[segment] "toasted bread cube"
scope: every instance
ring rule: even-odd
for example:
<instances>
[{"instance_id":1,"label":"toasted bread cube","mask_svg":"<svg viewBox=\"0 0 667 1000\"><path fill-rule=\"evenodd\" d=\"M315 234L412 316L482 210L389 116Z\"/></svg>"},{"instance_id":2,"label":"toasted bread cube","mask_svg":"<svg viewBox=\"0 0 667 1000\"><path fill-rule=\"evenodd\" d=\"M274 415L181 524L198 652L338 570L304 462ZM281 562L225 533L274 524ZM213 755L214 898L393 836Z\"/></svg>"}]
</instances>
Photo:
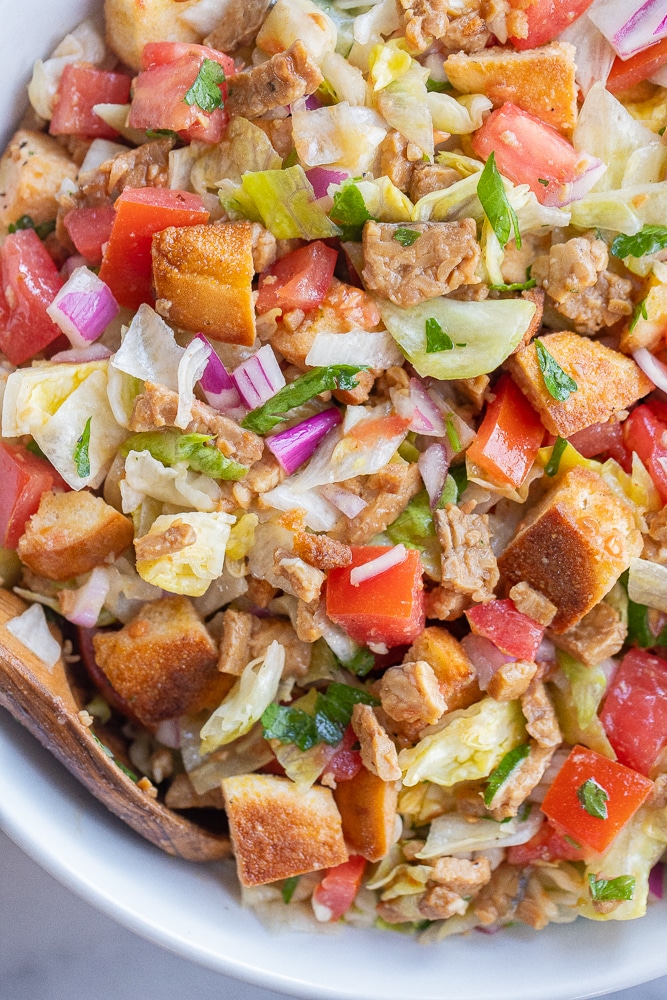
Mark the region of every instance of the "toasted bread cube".
<instances>
[{"instance_id":1,"label":"toasted bread cube","mask_svg":"<svg viewBox=\"0 0 667 1000\"><path fill-rule=\"evenodd\" d=\"M116 692L130 704L134 713L141 722L150 726L162 721L200 710L210 704L217 705L224 695L214 699L214 693L229 687L229 679L217 671L217 649L189 599L177 595L145 603L138 615L118 631L99 633L93 639L97 662Z\"/></svg>"},{"instance_id":2,"label":"toasted bread cube","mask_svg":"<svg viewBox=\"0 0 667 1000\"><path fill-rule=\"evenodd\" d=\"M157 299L156 309L171 322L185 330L204 333L211 338L250 347L255 340L255 316L252 286L254 271L252 249L252 224L246 221L220 224L183 227L170 227L154 235L152 243L153 275Z\"/></svg>"},{"instance_id":3,"label":"toasted bread cube","mask_svg":"<svg viewBox=\"0 0 667 1000\"><path fill-rule=\"evenodd\" d=\"M548 45L524 51L517 51L504 47L492 47L473 54L458 52L449 56L444 63L445 71L454 88L462 94L483 93L498 107L509 101L562 132L571 132L577 121L577 86L575 80L575 48L568 43L554 42Z\"/></svg>"},{"instance_id":4,"label":"toasted bread cube","mask_svg":"<svg viewBox=\"0 0 667 1000\"><path fill-rule=\"evenodd\" d=\"M117 556L133 543L133 523L100 498L85 490L78 492L44 493L37 511L26 524L25 534L19 539L18 552L23 562L37 574L55 580L66 580L87 572L100 565L111 556Z\"/></svg>"},{"instance_id":5,"label":"toasted bread cube","mask_svg":"<svg viewBox=\"0 0 667 1000\"><path fill-rule=\"evenodd\" d=\"M506 365L518 386L541 416L542 422L549 432L565 438L595 423L605 422L616 412L627 407L653 389L652 384L632 359L591 339L572 332L564 331L540 337L541 342L562 368L577 383L577 390L572 392L566 400L560 402L549 393L538 362L537 349L534 342L528 345L507 360Z\"/></svg>"},{"instance_id":6,"label":"toasted bread cube","mask_svg":"<svg viewBox=\"0 0 667 1000\"><path fill-rule=\"evenodd\" d=\"M394 841L395 821L398 797L397 784L383 780L363 767L353 779L339 782L334 792L334 798L341 815L344 836L351 853L360 855L372 862L378 861L387 855Z\"/></svg>"},{"instance_id":7,"label":"toasted bread cube","mask_svg":"<svg viewBox=\"0 0 667 1000\"><path fill-rule=\"evenodd\" d=\"M508 589L523 580L549 599L558 608L550 628L559 635L580 621L605 596L642 548L642 537L635 525L634 516L628 505L615 495L598 474L586 469L574 468L565 474L562 479L533 510L499 560L501 580Z\"/></svg>"},{"instance_id":8,"label":"toasted bread cube","mask_svg":"<svg viewBox=\"0 0 667 1000\"><path fill-rule=\"evenodd\" d=\"M244 886L255 886L342 864L349 858L343 838L341 817L331 791L327 788L317 785L302 791L290 779L258 774L247 774L223 779L221 783L237 865L239 879Z\"/></svg>"},{"instance_id":9,"label":"toasted bread cube","mask_svg":"<svg viewBox=\"0 0 667 1000\"><path fill-rule=\"evenodd\" d=\"M427 662L434 671L449 711L465 708L482 697L477 681L476 671L457 639L442 626L428 626L405 655L404 662L423 660Z\"/></svg>"},{"instance_id":10,"label":"toasted bread cube","mask_svg":"<svg viewBox=\"0 0 667 1000\"><path fill-rule=\"evenodd\" d=\"M57 207L56 196L64 179L75 180L77 167L56 139L45 134L20 128L12 138L0 161L0 233L6 233L8 226L28 214L36 225L56 219Z\"/></svg>"},{"instance_id":11,"label":"toasted bread cube","mask_svg":"<svg viewBox=\"0 0 667 1000\"><path fill-rule=\"evenodd\" d=\"M171 0L105 0L104 11L107 39L108 44L124 64L137 71L141 69L141 53L145 43L162 41L201 42L202 37L200 33L179 16L181 5ZM186 9L192 5L187 3Z\"/></svg>"}]
</instances>

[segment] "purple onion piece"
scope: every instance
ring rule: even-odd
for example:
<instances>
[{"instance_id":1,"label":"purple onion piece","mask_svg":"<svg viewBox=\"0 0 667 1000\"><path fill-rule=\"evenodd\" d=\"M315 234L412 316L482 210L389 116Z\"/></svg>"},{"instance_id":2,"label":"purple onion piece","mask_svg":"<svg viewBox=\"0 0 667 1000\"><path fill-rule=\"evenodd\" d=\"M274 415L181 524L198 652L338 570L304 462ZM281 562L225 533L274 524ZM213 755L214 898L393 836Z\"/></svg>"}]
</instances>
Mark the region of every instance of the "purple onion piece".
<instances>
[{"instance_id":1,"label":"purple onion piece","mask_svg":"<svg viewBox=\"0 0 667 1000\"><path fill-rule=\"evenodd\" d=\"M250 409L254 409L264 403L279 391L286 383L271 346L267 344L236 368L232 374L231 378L244 404Z\"/></svg>"},{"instance_id":2,"label":"purple onion piece","mask_svg":"<svg viewBox=\"0 0 667 1000\"><path fill-rule=\"evenodd\" d=\"M84 347L97 339L119 312L119 307L109 287L96 275L85 267L79 267L74 271L47 308L47 313L66 335L74 348Z\"/></svg>"},{"instance_id":3,"label":"purple onion piece","mask_svg":"<svg viewBox=\"0 0 667 1000\"><path fill-rule=\"evenodd\" d=\"M506 663L514 662L515 658L502 653L488 638L471 633L460 640L466 654L473 664L476 670L480 688L485 691L494 674Z\"/></svg>"},{"instance_id":4,"label":"purple onion piece","mask_svg":"<svg viewBox=\"0 0 667 1000\"><path fill-rule=\"evenodd\" d=\"M449 459L447 447L441 443L433 443L419 456L418 467L429 497L431 509L435 510L442 494L449 467Z\"/></svg>"},{"instance_id":5,"label":"purple onion piece","mask_svg":"<svg viewBox=\"0 0 667 1000\"><path fill-rule=\"evenodd\" d=\"M200 380L200 384L208 403L222 413L242 406L241 397L230 375L208 339L200 332L194 339L198 340L210 349L210 352L206 368Z\"/></svg>"},{"instance_id":6,"label":"purple onion piece","mask_svg":"<svg viewBox=\"0 0 667 1000\"><path fill-rule=\"evenodd\" d=\"M356 517L364 509L368 506L368 502L361 497L353 493L349 490L337 484L327 484L319 488L319 493L328 501L345 515L349 519Z\"/></svg>"},{"instance_id":7,"label":"purple onion piece","mask_svg":"<svg viewBox=\"0 0 667 1000\"><path fill-rule=\"evenodd\" d=\"M649 875L648 882L649 890L657 899L663 899L664 870L664 862L657 862L651 870Z\"/></svg>"},{"instance_id":8,"label":"purple onion piece","mask_svg":"<svg viewBox=\"0 0 667 1000\"><path fill-rule=\"evenodd\" d=\"M342 421L341 413L335 406L304 420L293 427L265 439L266 445L275 456L282 468L290 475L311 456L324 436L335 426Z\"/></svg>"},{"instance_id":9,"label":"purple onion piece","mask_svg":"<svg viewBox=\"0 0 667 1000\"><path fill-rule=\"evenodd\" d=\"M306 175L313 188L316 200L326 196L328 192L328 187L332 184L340 184L344 181L349 178L350 174L345 171L328 170L321 167L313 167L306 171Z\"/></svg>"},{"instance_id":10,"label":"purple onion piece","mask_svg":"<svg viewBox=\"0 0 667 1000\"><path fill-rule=\"evenodd\" d=\"M441 411L430 395L422 382L416 378L410 378L410 398L416 408L416 412L413 422L416 426L411 425L410 429L424 435L441 437L445 435L446 430Z\"/></svg>"}]
</instances>

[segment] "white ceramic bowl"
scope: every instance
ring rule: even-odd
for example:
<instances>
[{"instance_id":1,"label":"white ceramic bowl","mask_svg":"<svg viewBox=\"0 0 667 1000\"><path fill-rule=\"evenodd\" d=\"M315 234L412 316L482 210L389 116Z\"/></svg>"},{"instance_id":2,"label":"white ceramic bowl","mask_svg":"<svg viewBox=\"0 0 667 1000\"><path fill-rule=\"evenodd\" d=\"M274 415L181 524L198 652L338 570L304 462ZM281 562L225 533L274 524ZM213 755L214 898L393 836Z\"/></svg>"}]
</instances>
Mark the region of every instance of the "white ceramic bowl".
<instances>
[{"instance_id":1,"label":"white ceramic bowl","mask_svg":"<svg viewBox=\"0 0 667 1000\"><path fill-rule=\"evenodd\" d=\"M493 936L474 933L428 949L397 933L346 931L337 936L269 935L239 903L232 863L201 866L174 860L142 840L91 798L6 712L0 709L0 824L13 839L58 879L103 911L154 942L212 968L262 986L308 998L361 998L368 1000L570 1000L597 995L643 982L667 972L667 911L664 904L654 905L646 918L635 922L599 924L585 921L536 933L522 926ZM24 88L34 58L47 54L57 41L86 14L101 7L101 0L0 0L0 93L7 109L0 120L5 141L25 105Z\"/></svg>"}]
</instances>

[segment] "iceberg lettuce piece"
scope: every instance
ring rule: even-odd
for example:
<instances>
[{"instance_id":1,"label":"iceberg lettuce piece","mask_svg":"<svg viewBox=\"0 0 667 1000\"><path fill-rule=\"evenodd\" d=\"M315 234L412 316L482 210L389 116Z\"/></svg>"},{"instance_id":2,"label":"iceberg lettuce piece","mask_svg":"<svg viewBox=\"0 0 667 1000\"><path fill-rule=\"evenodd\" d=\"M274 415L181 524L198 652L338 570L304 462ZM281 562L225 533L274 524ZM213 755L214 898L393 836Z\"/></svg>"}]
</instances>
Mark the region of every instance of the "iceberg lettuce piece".
<instances>
[{"instance_id":1,"label":"iceberg lettuce piece","mask_svg":"<svg viewBox=\"0 0 667 1000\"><path fill-rule=\"evenodd\" d=\"M255 221L262 221L265 226L278 239L302 238L307 240L320 239L340 235L340 229L332 223L321 206L315 200L313 189L300 164L286 169L252 172L244 174L241 187L235 191L232 200L238 213ZM227 209L229 199L225 198L222 202Z\"/></svg>"},{"instance_id":2,"label":"iceberg lettuce piece","mask_svg":"<svg viewBox=\"0 0 667 1000\"><path fill-rule=\"evenodd\" d=\"M571 225L581 229L594 228L607 229L633 236L645 225L663 225L667 214L667 180L652 184L641 184L614 190L593 193L571 204Z\"/></svg>"},{"instance_id":3,"label":"iceberg lettuce piece","mask_svg":"<svg viewBox=\"0 0 667 1000\"><path fill-rule=\"evenodd\" d=\"M472 217L480 224L485 216L477 195L477 188L479 180L479 173L474 171L449 187L442 190L429 193L420 199L414 206L413 215L413 221L444 221L455 220Z\"/></svg>"},{"instance_id":4,"label":"iceberg lettuce piece","mask_svg":"<svg viewBox=\"0 0 667 1000\"><path fill-rule=\"evenodd\" d=\"M454 135L462 135L471 133L482 126L484 112L490 111L493 106L491 101L485 95L479 94L466 95L456 98L447 93L429 92L427 96L427 105L431 114L434 127Z\"/></svg>"},{"instance_id":5,"label":"iceberg lettuce piece","mask_svg":"<svg viewBox=\"0 0 667 1000\"><path fill-rule=\"evenodd\" d=\"M412 221L414 209L413 205L409 198L395 186L386 175L376 179L356 182L356 186L363 198L368 212L377 221L395 222Z\"/></svg>"},{"instance_id":6,"label":"iceberg lettuce piece","mask_svg":"<svg viewBox=\"0 0 667 1000\"><path fill-rule=\"evenodd\" d=\"M470 823L469 819L457 812L451 812L436 817L431 823L426 843L420 852L415 856L419 859L427 859L470 851L481 851L498 847L508 847L526 843L537 832L543 821L543 816L537 806L533 806L525 818L521 819L518 815L503 823L483 818L474 823Z\"/></svg>"},{"instance_id":7,"label":"iceberg lettuce piece","mask_svg":"<svg viewBox=\"0 0 667 1000\"><path fill-rule=\"evenodd\" d=\"M495 370L520 342L531 323L536 308L533 303L523 299L472 301L460 301L439 297L405 309L387 301L378 301L383 322L421 377L429 376L444 380L475 377ZM425 326L427 319L435 318L454 344L451 350L427 353Z\"/></svg>"},{"instance_id":8,"label":"iceberg lettuce piece","mask_svg":"<svg viewBox=\"0 0 667 1000\"><path fill-rule=\"evenodd\" d=\"M174 391L178 391L178 366L186 350L176 343L172 329L148 304L142 304L139 308L124 336L120 347L110 360L111 366L135 378L164 386Z\"/></svg>"},{"instance_id":9,"label":"iceberg lettuce piece","mask_svg":"<svg viewBox=\"0 0 667 1000\"><path fill-rule=\"evenodd\" d=\"M487 777L509 751L526 740L525 722L518 702L499 702L487 697L466 709L446 714L438 725L440 730L424 737L414 748L401 750L397 761L403 772L403 784L409 787L426 780L448 787L462 781L474 781Z\"/></svg>"},{"instance_id":10,"label":"iceberg lettuce piece","mask_svg":"<svg viewBox=\"0 0 667 1000\"><path fill-rule=\"evenodd\" d=\"M376 111L370 108L350 105L346 100L338 104L307 111L304 102L297 102L304 107L293 107L292 120L294 145L301 162L309 167L326 165L332 169L346 170L355 175L362 174L370 168L375 158L376 150L387 134L387 125Z\"/></svg>"},{"instance_id":11,"label":"iceberg lettuce piece","mask_svg":"<svg viewBox=\"0 0 667 1000\"><path fill-rule=\"evenodd\" d=\"M143 580L168 592L193 597L203 596L212 581L222 575L226 547L234 517L223 512L218 511L209 513L197 512L187 512L180 514L161 515L156 518L145 537L162 534L176 524L185 524L194 530L195 540L178 551L165 554L156 559L137 559L136 564L137 571Z\"/></svg>"},{"instance_id":12,"label":"iceberg lettuce piece","mask_svg":"<svg viewBox=\"0 0 667 1000\"><path fill-rule=\"evenodd\" d=\"M596 716L598 708L607 687L607 677L604 671L600 666L588 667L560 649L557 653L558 664L569 682L573 702L579 727L584 730L588 727Z\"/></svg>"},{"instance_id":13,"label":"iceberg lettuce piece","mask_svg":"<svg viewBox=\"0 0 667 1000\"><path fill-rule=\"evenodd\" d=\"M409 140L419 147L426 156L432 160L434 154L433 123L427 100L426 82L430 72L413 60L410 69L397 79L394 79L373 95L377 109L387 122Z\"/></svg>"},{"instance_id":14,"label":"iceberg lettuce piece","mask_svg":"<svg viewBox=\"0 0 667 1000\"><path fill-rule=\"evenodd\" d=\"M208 512L214 511L221 495L220 487L210 476L203 474L198 475L187 469L185 464L181 463L175 467L167 467L153 457L149 450L130 451L125 460L125 479L120 481L120 489L123 500L123 513L130 513L137 508L146 496L172 505Z\"/></svg>"}]
</instances>

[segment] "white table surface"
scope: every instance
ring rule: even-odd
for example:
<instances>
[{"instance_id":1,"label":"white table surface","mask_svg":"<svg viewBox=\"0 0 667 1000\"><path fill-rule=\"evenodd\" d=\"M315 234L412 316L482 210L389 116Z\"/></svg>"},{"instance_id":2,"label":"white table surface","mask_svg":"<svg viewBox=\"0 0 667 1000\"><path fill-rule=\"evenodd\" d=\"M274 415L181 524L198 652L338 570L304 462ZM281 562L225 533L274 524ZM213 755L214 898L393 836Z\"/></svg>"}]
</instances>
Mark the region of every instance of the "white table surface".
<instances>
[{"instance_id":1,"label":"white table surface","mask_svg":"<svg viewBox=\"0 0 667 1000\"><path fill-rule=\"evenodd\" d=\"M195 965L155 946L115 923L67 890L45 872L0 832L0 1000L279 1000L278 994L246 985ZM667 981L666 977L657 981L613 994L614 1000L666 1000Z\"/></svg>"}]
</instances>

